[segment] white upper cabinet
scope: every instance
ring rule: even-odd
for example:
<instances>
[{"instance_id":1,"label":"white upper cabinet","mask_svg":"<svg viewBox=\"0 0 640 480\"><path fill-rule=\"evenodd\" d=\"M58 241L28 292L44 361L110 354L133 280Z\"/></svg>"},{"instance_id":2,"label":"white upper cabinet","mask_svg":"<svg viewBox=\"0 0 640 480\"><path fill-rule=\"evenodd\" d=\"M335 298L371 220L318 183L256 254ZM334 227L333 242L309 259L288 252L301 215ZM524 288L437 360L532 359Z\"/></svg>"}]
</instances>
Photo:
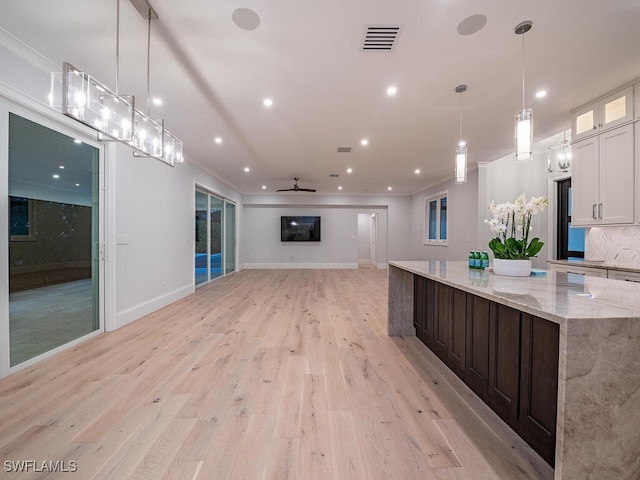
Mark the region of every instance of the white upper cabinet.
<instances>
[{"instance_id":1,"label":"white upper cabinet","mask_svg":"<svg viewBox=\"0 0 640 480\"><path fill-rule=\"evenodd\" d=\"M597 136L581 140L573 144L572 179L572 225L583 226L634 223L635 186L634 165L634 124L629 124L605 132Z\"/></svg>"},{"instance_id":2,"label":"white upper cabinet","mask_svg":"<svg viewBox=\"0 0 640 480\"><path fill-rule=\"evenodd\" d=\"M628 87L581 108L572 113L572 140L575 141L597 134L624 124L634 120L634 103L633 86Z\"/></svg>"}]
</instances>

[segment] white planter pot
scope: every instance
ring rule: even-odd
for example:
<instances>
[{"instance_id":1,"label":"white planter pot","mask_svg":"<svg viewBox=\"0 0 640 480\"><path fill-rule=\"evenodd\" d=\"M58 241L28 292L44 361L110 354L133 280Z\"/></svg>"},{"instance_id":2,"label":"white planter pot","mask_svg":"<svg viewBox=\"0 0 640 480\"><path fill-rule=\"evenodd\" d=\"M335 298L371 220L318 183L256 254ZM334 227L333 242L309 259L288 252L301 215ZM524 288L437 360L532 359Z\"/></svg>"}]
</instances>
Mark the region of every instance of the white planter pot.
<instances>
[{"instance_id":1,"label":"white planter pot","mask_svg":"<svg viewBox=\"0 0 640 480\"><path fill-rule=\"evenodd\" d=\"M499 275L507 276L522 277L529 276L531 272L531 259L523 260L498 259L494 259L493 264L493 272Z\"/></svg>"}]
</instances>

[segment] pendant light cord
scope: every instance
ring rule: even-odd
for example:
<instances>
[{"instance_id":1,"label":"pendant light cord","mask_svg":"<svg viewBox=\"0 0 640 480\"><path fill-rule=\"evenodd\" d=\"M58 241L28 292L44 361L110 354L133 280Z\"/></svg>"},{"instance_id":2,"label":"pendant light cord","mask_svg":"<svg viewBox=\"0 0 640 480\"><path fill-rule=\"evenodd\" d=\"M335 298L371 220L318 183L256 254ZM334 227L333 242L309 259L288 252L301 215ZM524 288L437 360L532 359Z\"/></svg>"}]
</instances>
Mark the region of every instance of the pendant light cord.
<instances>
[{"instance_id":1,"label":"pendant light cord","mask_svg":"<svg viewBox=\"0 0 640 480\"><path fill-rule=\"evenodd\" d=\"M116 59L115 82L115 91L116 95L119 95L119 88L118 90L119 82L119 42L120 20L120 0L116 0L117 5L116 12Z\"/></svg>"},{"instance_id":2,"label":"pendant light cord","mask_svg":"<svg viewBox=\"0 0 640 480\"><path fill-rule=\"evenodd\" d=\"M150 43L151 21L151 11L149 11L148 18L148 24L147 47L147 115L151 118L150 111Z\"/></svg>"},{"instance_id":3,"label":"pendant light cord","mask_svg":"<svg viewBox=\"0 0 640 480\"><path fill-rule=\"evenodd\" d=\"M463 139L463 116L462 97L462 91L460 94L460 141L464 140Z\"/></svg>"},{"instance_id":4,"label":"pendant light cord","mask_svg":"<svg viewBox=\"0 0 640 480\"><path fill-rule=\"evenodd\" d=\"M525 107L525 43L524 45L525 37L525 33L523 33L522 36L522 108L524 111Z\"/></svg>"}]
</instances>

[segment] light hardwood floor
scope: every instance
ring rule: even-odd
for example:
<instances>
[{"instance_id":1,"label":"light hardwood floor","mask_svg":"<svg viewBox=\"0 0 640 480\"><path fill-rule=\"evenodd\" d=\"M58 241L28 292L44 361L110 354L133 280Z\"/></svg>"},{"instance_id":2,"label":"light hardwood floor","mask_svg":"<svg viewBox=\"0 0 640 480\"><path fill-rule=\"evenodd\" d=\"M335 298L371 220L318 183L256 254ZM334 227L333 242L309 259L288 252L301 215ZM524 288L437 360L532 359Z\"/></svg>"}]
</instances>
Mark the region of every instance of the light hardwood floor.
<instances>
[{"instance_id":1,"label":"light hardwood floor","mask_svg":"<svg viewBox=\"0 0 640 480\"><path fill-rule=\"evenodd\" d=\"M407 479L459 480L470 479L550 479L554 473L416 339L386 336L387 272L365 267L358 270L245 270L217 281L194 294L117 331L104 334L0 381L0 461L37 460L76 462L78 473L52 475L48 478L117 479ZM0 478L42 478L42 473L8 474L0 467Z\"/></svg>"}]
</instances>

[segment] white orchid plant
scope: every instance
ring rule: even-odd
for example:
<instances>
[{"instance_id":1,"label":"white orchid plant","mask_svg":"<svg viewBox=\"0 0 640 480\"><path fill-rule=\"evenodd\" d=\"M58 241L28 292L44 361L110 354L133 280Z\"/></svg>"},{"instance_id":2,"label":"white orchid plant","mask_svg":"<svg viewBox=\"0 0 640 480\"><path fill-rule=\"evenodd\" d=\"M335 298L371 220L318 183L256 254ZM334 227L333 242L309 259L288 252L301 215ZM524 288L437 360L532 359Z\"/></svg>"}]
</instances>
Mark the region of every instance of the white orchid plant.
<instances>
[{"instance_id":1,"label":"white orchid plant","mask_svg":"<svg viewBox=\"0 0 640 480\"><path fill-rule=\"evenodd\" d=\"M532 216L544 211L544 206L548 206L548 200L543 197L531 197L528 202L523 193L512 203L495 204L493 200L489 206L493 218L485 221L496 236L489 243L489 247L497 259L518 259L525 260L536 256L545 244L537 236L529 241L529 234L532 229Z\"/></svg>"}]
</instances>

